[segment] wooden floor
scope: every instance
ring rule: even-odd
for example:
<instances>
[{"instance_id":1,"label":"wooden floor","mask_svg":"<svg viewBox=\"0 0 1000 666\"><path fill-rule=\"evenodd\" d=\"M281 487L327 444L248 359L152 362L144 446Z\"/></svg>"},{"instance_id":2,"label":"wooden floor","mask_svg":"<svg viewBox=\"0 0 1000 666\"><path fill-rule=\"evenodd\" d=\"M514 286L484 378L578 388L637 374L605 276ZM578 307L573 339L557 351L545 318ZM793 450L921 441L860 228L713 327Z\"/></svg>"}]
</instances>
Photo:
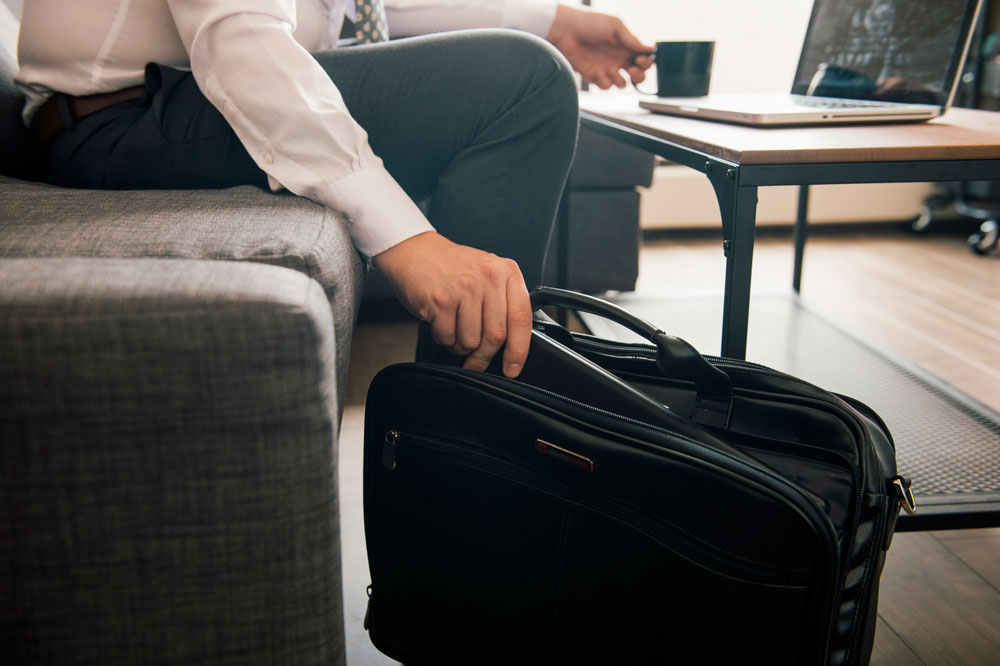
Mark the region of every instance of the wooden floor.
<instances>
[{"instance_id":1,"label":"wooden floor","mask_svg":"<svg viewBox=\"0 0 1000 666\"><path fill-rule=\"evenodd\" d=\"M1000 412L1000 258L972 256L964 244L965 234L934 233L926 236L884 231L879 233L814 234L807 248L801 299L812 308L906 357L996 411ZM1000 528L985 530L898 534L889 553L879 601L879 621L872 664L891 666L921 665L1000 666ZM642 253L637 291L645 294L684 295L721 293L724 262L719 239L674 239L647 243ZM341 447L348 452L360 448L364 390L376 370L387 363L411 358L414 328L408 323L362 323L357 332ZM751 293L789 292L793 253L788 238L757 238ZM380 663L364 644L363 634L351 644L349 625L349 664ZM345 562L345 577L366 575L362 564ZM343 529L361 533L355 522L345 516ZM345 597L357 586L347 581Z\"/></svg>"}]
</instances>

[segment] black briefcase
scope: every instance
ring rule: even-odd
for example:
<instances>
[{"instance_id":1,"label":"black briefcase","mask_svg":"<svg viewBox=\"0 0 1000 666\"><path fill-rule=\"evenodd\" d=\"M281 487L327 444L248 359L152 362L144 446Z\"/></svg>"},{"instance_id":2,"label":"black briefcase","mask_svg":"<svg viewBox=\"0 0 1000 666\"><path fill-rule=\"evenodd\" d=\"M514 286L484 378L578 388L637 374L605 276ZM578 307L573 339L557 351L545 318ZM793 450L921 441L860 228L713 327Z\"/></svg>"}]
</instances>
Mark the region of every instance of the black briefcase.
<instances>
[{"instance_id":1,"label":"black briefcase","mask_svg":"<svg viewBox=\"0 0 1000 666\"><path fill-rule=\"evenodd\" d=\"M429 361L389 366L371 382L366 409L364 493L365 527L372 584L366 626L376 648L407 665L482 664L846 664L868 664L874 632L879 577L901 503L912 510L909 482L896 474L893 444L884 423L865 405L756 364L701 356L690 346L602 300L544 288L531 294L536 307L556 304L601 314L640 332L651 344L622 344L570 332L545 318L536 323L528 360L519 379L463 370L444 352Z\"/></svg>"}]
</instances>

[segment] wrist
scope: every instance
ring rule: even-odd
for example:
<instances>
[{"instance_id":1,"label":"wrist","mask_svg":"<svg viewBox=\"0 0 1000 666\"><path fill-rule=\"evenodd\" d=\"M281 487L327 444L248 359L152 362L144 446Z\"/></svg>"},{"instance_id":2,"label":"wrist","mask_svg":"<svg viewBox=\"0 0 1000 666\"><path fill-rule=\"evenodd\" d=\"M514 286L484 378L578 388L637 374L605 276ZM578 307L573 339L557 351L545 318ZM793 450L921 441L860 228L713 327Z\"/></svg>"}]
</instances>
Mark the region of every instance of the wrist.
<instances>
[{"instance_id":1,"label":"wrist","mask_svg":"<svg viewBox=\"0 0 1000 666\"><path fill-rule=\"evenodd\" d=\"M547 41L554 44L564 37L569 31L571 25L578 14L584 11L582 9L563 4L558 4L556 10L554 18L548 32L545 37Z\"/></svg>"},{"instance_id":2,"label":"wrist","mask_svg":"<svg viewBox=\"0 0 1000 666\"><path fill-rule=\"evenodd\" d=\"M527 32L544 38L552 26L557 9L559 5L557 0L503 0L499 3L503 8L503 15L501 26Z\"/></svg>"},{"instance_id":3,"label":"wrist","mask_svg":"<svg viewBox=\"0 0 1000 666\"><path fill-rule=\"evenodd\" d=\"M389 275L411 263L412 257L433 248L436 244L449 241L435 231L427 231L410 237L390 247L371 258L372 265L381 272Z\"/></svg>"}]
</instances>

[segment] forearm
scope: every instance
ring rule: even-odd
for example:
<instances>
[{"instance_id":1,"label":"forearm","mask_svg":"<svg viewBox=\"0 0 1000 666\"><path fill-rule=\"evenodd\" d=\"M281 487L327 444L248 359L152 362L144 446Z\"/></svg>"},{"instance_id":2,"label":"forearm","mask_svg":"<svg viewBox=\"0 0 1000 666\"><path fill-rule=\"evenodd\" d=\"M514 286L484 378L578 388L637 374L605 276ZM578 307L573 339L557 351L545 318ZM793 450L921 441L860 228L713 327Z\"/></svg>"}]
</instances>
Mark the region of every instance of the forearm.
<instances>
[{"instance_id":1,"label":"forearm","mask_svg":"<svg viewBox=\"0 0 1000 666\"><path fill-rule=\"evenodd\" d=\"M293 13L241 13L217 17L202 8L206 3L176 2L178 23L188 47L193 72L201 90L227 120L257 165L269 176L270 182L343 212L351 219L351 237L360 252L369 258L406 239L433 228L383 166L369 146L367 134L353 119L335 85L313 57L291 37Z\"/></svg>"}]
</instances>

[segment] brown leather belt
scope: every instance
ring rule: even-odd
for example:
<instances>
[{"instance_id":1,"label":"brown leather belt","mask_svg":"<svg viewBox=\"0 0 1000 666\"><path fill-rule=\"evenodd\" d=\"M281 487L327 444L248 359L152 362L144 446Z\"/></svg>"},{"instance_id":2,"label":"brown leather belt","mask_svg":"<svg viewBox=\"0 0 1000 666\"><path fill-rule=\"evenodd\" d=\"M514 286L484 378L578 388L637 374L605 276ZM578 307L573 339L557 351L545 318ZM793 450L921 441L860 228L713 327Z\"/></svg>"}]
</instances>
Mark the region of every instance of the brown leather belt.
<instances>
[{"instance_id":1,"label":"brown leather belt","mask_svg":"<svg viewBox=\"0 0 1000 666\"><path fill-rule=\"evenodd\" d=\"M38 110L33 117L31 127L37 139L43 148L60 132L66 129L72 129L76 122L89 115L112 105L142 97L145 93L145 85L139 85L112 92L83 96L74 96L58 93L49 98Z\"/></svg>"}]
</instances>

